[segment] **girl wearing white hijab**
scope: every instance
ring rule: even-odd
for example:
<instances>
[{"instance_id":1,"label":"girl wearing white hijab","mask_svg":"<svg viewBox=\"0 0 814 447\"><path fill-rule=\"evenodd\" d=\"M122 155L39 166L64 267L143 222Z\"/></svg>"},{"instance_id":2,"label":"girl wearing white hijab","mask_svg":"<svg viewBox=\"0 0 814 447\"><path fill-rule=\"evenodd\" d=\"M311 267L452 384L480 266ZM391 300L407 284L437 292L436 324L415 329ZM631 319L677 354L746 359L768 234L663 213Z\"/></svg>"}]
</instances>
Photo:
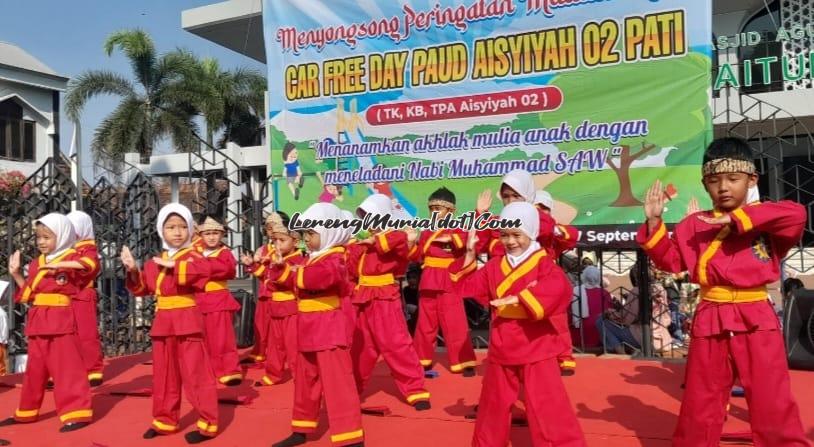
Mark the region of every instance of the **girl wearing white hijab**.
<instances>
[{"instance_id":1,"label":"girl wearing white hijab","mask_svg":"<svg viewBox=\"0 0 814 447\"><path fill-rule=\"evenodd\" d=\"M127 246L122 249L121 259L127 271L126 287L136 296L154 295L156 299L156 311L151 330L153 369L153 422L143 436L145 440L179 431L181 387L186 391L187 398L198 413L197 430L184 434L188 443L198 443L212 438L218 434L218 409L215 376L205 347L203 317L196 305L194 294L204 292L210 275L210 264L191 246L193 219L190 210L177 202L163 206L158 215L157 228L165 250L161 255L146 261L141 272Z\"/></svg>"},{"instance_id":2,"label":"girl wearing white hijab","mask_svg":"<svg viewBox=\"0 0 814 447\"><path fill-rule=\"evenodd\" d=\"M75 231L77 241L74 246L80 257L80 261L87 267L80 284L81 288L79 294L71 303L76 317L77 331L81 344L82 356L91 386L98 386L102 384L103 376L103 357L97 321L97 295L95 287L95 279L101 271L98 252L94 237L93 222L89 215L81 211L73 211L66 216L71 222Z\"/></svg>"},{"instance_id":3,"label":"girl wearing white hijab","mask_svg":"<svg viewBox=\"0 0 814 447\"><path fill-rule=\"evenodd\" d=\"M360 253L353 265L349 266L349 271L359 273L358 283L354 288L352 301L356 309L357 321L352 353L357 386L361 394L371 376L380 354L390 369L398 389L405 401L419 411L431 409L430 394L424 387L424 372L405 321L400 289L395 277L406 271L409 247L407 233L403 231L383 231L379 229L372 229L373 236L355 245ZM392 211L392 202L386 195L375 194L366 198L358 208L357 215L362 218L366 215L389 215Z\"/></svg>"},{"instance_id":4,"label":"girl wearing white hijab","mask_svg":"<svg viewBox=\"0 0 814 447\"><path fill-rule=\"evenodd\" d=\"M302 214L302 219L317 222L316 227L305 230L305 242L311 254L303 266L288 266L277 256L269 274L287 287L294 290L298 301L297 329L298 343L298 357L294 365L294 400L292 420L293 432L289 437L272 445L276 447L285 447L303 444L306 440L306 434L316 432L323 393L325 397L331 439L343 441L343 445L361 446L364 440L358 391L355 386L350 351L352 326L347 309L342 304L348 302L349 289L343 244L349 239L349 231L339 225L344 215L339 208L329 203L315 203Z\"/></svg>"},{"instance_id":5,"label":"girl wearing white hijab","mask_svg":"<svg viewBox=\"0 0 814 447\"><path fill-rule=\"evenodd\" d=\"M19 405L13 417L2 421L0 425L37 421L49 373L54 377L54 395L57 412L63 425L61 432L73 431L88 425L92 419L91 396L81 352L71 301L78 295L79 269L83 268L78 255L72 247L75 240L74 230L68 218L58 213L51 213L37 220L35 224L37 246L41 255L29 263L28 278L23 278L21 271L21 252L17 251L9 258L9 271L19 288L15 298L17 303L32 304L28 312L25 333L28 339L28 358Z\"/></svg>"},{"instance_id":6,"label":"girl wearing white hijab","mask_svg":"<svg viewBox=\"0 0 814 447\"><path fill-rule=\"evenodd\" d=\"M561 378L557 357L565 348L564 340L549 318L565 312L571 298L571 286L565 275L543 248L536 243L539 222L537 211L530 203L518 202L507 205L502 212L502 218L521 221L518 228L501 230L501 238L506 248L506 255L490 259L483 268L475 270L475 234L471 233L464 267L458 272L452 273L462 296L472 297L483 305L493 307L487 369L485 373L472 444L495 446L508 445L510 428L510 411L522 388L533 445L562 445L585 446L585 441Z\"/></svg>"}]
</instances>

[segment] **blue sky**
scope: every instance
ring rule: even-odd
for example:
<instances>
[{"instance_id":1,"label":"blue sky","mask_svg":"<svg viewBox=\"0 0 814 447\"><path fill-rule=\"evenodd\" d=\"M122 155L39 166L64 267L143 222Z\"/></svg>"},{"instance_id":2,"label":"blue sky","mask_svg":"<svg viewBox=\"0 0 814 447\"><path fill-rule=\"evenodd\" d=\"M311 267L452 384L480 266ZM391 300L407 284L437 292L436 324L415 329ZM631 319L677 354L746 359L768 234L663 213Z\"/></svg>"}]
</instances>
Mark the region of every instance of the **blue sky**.
<instances>
[{"instance_id":1,"label":"blue sky","mask_svg":"<svg viewBox=\"0 0 814 447\"><path fill-rule=\"evenodd\" d=\"M214 3L221 0L142 0L132 1L104 0L75 0L71 1L49 0L28 1L4 1L0 15L0 40L12 43L22 48L63 76L73 77L87 70L102 69L112 70L130 77L131 70L126 58L119 53L115 53L110 57L106 56L101 45L110 33L124 28L141 28L150 33L159 51L163 52L179 47L187 48L201 57L215 57L225 69L242 66L254 68L265 74L265 65L185 31L181 27L181 14L183 10ZM82 115L82 143L85 149L84 171L87 176L92 165L88 150L95 128L117 103L115 97L96 97L89 102ZM68 152L73 128L62 116L61 145L63 151Z\"/></svg>"}]
</instances>

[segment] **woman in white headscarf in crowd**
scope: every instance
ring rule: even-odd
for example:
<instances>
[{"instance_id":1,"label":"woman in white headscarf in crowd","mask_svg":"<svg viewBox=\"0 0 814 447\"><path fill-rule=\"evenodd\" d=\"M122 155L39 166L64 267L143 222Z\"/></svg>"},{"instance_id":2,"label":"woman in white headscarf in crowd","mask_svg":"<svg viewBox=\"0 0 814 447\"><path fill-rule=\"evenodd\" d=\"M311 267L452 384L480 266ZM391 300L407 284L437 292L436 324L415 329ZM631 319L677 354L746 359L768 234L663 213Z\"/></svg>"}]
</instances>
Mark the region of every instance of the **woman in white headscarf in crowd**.
<instances>
[{"instance_id":1,"label":"woman in white headscarf in crowd","mask_svg":"<svg viewBox=\"0 0 814 447\"><path fill-rule=\"evenodd\" d=\"M342 439L345 445L361 446L364 440L359 397L354 378L350 353L352 322L343 306L349 294L344 244L350 239L350 230L342 227L340 221L347 216L335 205L328 203L315 203L300 216L303 221L317 222L316 227L305 230L304 239L311 255L303 266L289 267L276 258L270 274L277 278L287 267L290 271L285 282L286 286L295 287L298 303L298 354L294 376L293 432L289 437L272 445L276 447L296 446L305 442L307 434L316 431L322 399L324 394L331 437Z\"/></svg>"},{"instance_id":2,"label":"woman in white headscarf in crowd","mask_svg":"<svg viewBox=\"0 0 814 447\"><path fill-rule=\"evenodd\" d=\"M604 308L609 306L611 302L611 297L609 293L603 286L603 279L599 268L589 265L584 268L580 277L580 284L574 287L574 298L571 304L571 319L573 330L572 338L583 342L586 347L594 347L601 346L601 340L596 325L596 319L601 316Z\"/></svg>"},{"instance_id":3,"label":"woman in white headscarf in crowd","mask_svg":"<svg viewBox=\"0 0 814 447\"><path fill-rule=\"evenodd\" d=\"M136 296L154 295L156 299L156 311L151 330L153 367L153 420L150 428L142 435L146 439L172 434L179 430L181 389L185 390L188 399L198 414L197 430L186 433L185 437L189 443L197 443L218 435L218 408L215 376L205 346L203 317L196 305L194 294L204 292L210 275L210 265L192 245L193 219L189 209L178 203L171 203L161 208L157 220L157 228L164 250L160 255L146 261L141 271L127 246L122 249L121 260L127 272L126 286Z\"/></svg>"},{"instance_id":4,"label":"woman in white headscarf in crowd","mask_svg":"<svg viewBox=\"0 0 814 447\"><path fill-rule=\"evenodd\" d=\"M81 211L73 211L67 215L74 228L77 240L74 246L80 257L80 261L87 267L84 271L79 294L71 303L76 317L77 331L81 344L82 356L91 386L98 386L102 384L103 378L103 355L97 321L97 295L95 287L95 280L101 270L100 261L94 235L93 222L89 215Z\"/></svg>"},{"instance_id":5,"label":"woman in white headscarf in crowd","mask_svg":"<svg viewBox=\"0 0 814 447\"><path fill-rule=\"evenodd\" d=\"M0 426L37 421L49 373L54 377L54 395L57 413L63 425L61 432L73 431L88 425L92 418L91 395L83 362L71 302L78 294L83 265L79 261L80 257L73 248L76 237L72 224L66 216L56 213L51 213L35 221L36 243L41 255L29 264L27 279L23 277L21 270L21 254L18 250L9 258L9 272L19 288L15 298L16 302L30 305L24 332L28 340L28 357L19 404L13 417L0 422Z\"/></svg>"}]
</instances>

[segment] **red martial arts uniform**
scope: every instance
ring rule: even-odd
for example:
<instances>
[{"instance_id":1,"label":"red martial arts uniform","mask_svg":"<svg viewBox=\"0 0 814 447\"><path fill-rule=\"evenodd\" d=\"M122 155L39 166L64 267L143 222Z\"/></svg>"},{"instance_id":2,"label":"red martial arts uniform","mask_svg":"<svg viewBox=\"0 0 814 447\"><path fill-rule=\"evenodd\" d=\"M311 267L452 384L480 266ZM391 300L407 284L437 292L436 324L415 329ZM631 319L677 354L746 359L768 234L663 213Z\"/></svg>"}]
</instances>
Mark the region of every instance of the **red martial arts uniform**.
<instances>
[{"instance_id":1,"label":"red martial arts uniform","mask_svg":"<svg viewBox=\"0 0 814 447\"><path fill-rule=\"evenodd\" d=\"M87 377L87 370L82 361L81 344L76 331L76 322L71 302L79 292L78 285L87 280L87 273L69 269L51 270L40 268L47 263L42 255L30 263L26 282L15 296L16 303L33 304L28 311L25 333L28 339L28 358L19 405L14 417L19 422L32 422L37 420L49 375L54 379L54 395L57 413L62 423L89 422L92 418L91 395ZM84 264L76 250L69 249L50 262L77 261Z\"/></svg>"},{"instance_id":2,"label":"red martial arts uniform","mask_svg":"<svg viewBox=\"0 0 814 447\"><path fill-rule=\"evenodd\" d=\"M547 316L562 313L570 302L572 289L566 276L547 254L546 249L540 249L512 269L505 256L491 259L482 269L475 271L476 264L472 263L453 276L460 294L477 300L482 306L490 306L489 301L515 295L520 303L498 307L492 314L487 366L480 398L472 446L478 447L504 447L508 444L511 421L511 408L517 400L521 385L525 391L524 401L533 446L586 446L585 440L563 384L556 358L563 351L565 341Z\"/></svg>"},{"instance_id":3,"label":"red martial arts uniform","mask_svg":"<svg viewBox=\"0 0 814 447\"><path fill-rule=\"evenodd\" d=\"M549 256L556 262L563 253L574 248L577 244L578 234L576 229L568 225L558 225L551 215L538 209L539 221L539 232L537 240L541 247L545 248ZM565 350L556 357L562 370L573 370L576 366L576 362L573 356L573 346L568 319L567 307L561 314L549 315L551 321L565 342ZM483 230L478 232L478 242L476 248L477 253L486 253L489 258L499 257L505 254L504 246L500 242L500 230Z\"/></svg>"},{"instance_id":4,"label":"red martial arts uniform","mask_svg":"<svg viewBox=\"0 0 814 447\"><path fill-rule=\"evenodd\" d=\"M230 250L226 246L222 246L208 255L204 255L204 249L198 248L199 252L204 256L209 263L211 271L209 279L205 286L205 292L195 294L196 304L203 315L205 339L207 351L216 377L221 384L237 379L242 379L233 323L234 312L240 310L240 305L229 291L227 281L234 279L236 275L236 260Z\"/></svg>"},{"instance_id":5,"label":"red martial arts uniform","mask_svg":"<svg viewBox=\"0 0 814 447\"><path fill-rule=\"evenodd\" d=\"M211 437L217 434L218 411L216 381L204 341L204 323L202 314L196 305L194 294L205 290L211 271L209 263L192 246L179 251L170 258L167 252L162 252L162 259L176 261L175 267L171 269L160 267L151 259L146 261L142 271L127 276L127 288L136 296L154 295L156 299L156 310L150 334L153 346L153 429L164 435L179 431L180 403L182 386L187 394L187 398L200 416L196 425L200 434Z\"/></svg>"},{"instance_id":6,"label":"red martial arts uniform","mask_svg":"<svg viewBox=\"0 0 814 447\"><path fill-rule=\"evenodd\" d=\"M268 307L270 316L269 321L269 332L266 352L265 373L261 380L264 385L272 385L284 381L286 377L286 370L292 373L295 371L295 364L298 356L297 345L297 303L293 287L288 287L280 282L273 281L271 273L273 269L269 269L265 279L265 285L271 296ZM290 267L296 265L301 265L305 263L305 258L299 250L295 251L283 257L284 262ZM277 277L278 281L287 279Z\"/></svg>"},{"instance_id":7,"label":"red martial arts uniform","mask_svg":"<svg viewBox=\"0 0 814 447\"><path fill-rule=\"evenodd\" d=\"M710 225L698 219L699 213L689 216L677 225L671 239L663 223L650 235L646 224L640 229L637 239L660 270L676 273L689 270L692 283L700 283L702 301L697 307L693 322L686 374L686 389L672 445L682 447L718 446L731 389L736 375L745 390L755 446L808 446L802 426L797 405L792 395L784 345L777 316L768 300L767 284L777 281L780 275L780 263L790 249L800 240L806 221L806 208L794 202L785 201L776 203L759 203L745 206L730 213L733 222L728 226ZM702 212L706 216L721 215L717 212Z\"/></svg>"},{"instance_id":8,"label":"red martial arts uniform","mask_svg":"<svg viewBox=\"0 0 814 447\"><path fill-rule=\"evenodd\" d=\"M101 270L96 243L92 240L85 240L76 243L74 247L79 256L79 260L87 269L78 273L81 281L79 285L80 290L76 297L71 302L76 321L78 336L81 344L82 358L87 371L87 380L103 380L103 355L97 321L97 293L95 289L95 280Z\"/></svg>"},{"instance_id":9,"label":"red martial arts uniform","mask_svg":"<svg viewBox=\"0 0 814 447\"><path fill-rule=\"evenodd\" d=\"M462 231L442 229L434 232L424 231L409 252L409 260L422 262L422 272L419 287L419 315L414 337L414 345L422 366L428 369L433 363L437 333L440 324L447 350L451 372L460 373L466 368L476 367L476 359L469 334L468 324L462 299L454 289L450 276L449 269L454 262L463 260L466 250L465 246L466 234ZM448 242L438 242L434 239L447 236L452 239Z\"/></svg>"},{"instance_id":10,"label":"red martial arts uniform","mask_svg":"<svg viewBox=\"0 0 814 447\"><path fill-rule=\"evenodd\" d=\"M356 313L356 329L352 346L352 355L357 388L361 394L381 354L390 369L400 392L407 402L412 405L420 401L429 401L430 395L424 387L424 373L408 330L402 304L399 286L393 273L402 271L407 263L408 244L406 232L401 231L389 231L375 235L373 245L354 244L361 250L358 258L352 257L358 285L353 289L352 300Z\"/></svg>"},{"instance_id":11,"label":"red martial arts uniform","mask_svg":"<svg viewBox=\"0 0 814 447\"><path fill-rule=\"evenodd\" d=\"M270 316L269 306L270 292L266 286L265 277L268 266L268 262L254 263L246 268L246 272L251 274L258 279L256 304L254 318L254 344L248 356L256 362L264 362L266 359L267 343L269 331L269 324ZM259 248L258 251L262 259L273 255L275 249L273 244L271 242Z\"/></svg>"},{"instance_id":12,"label":"red martial arts uniform","mask_svg":"<svg viewBox=\"0 0 814 447\"><path fill-rule=\"evenodd\" d=\"M317 427L321 402L324 394L332 443L336 445L348 445L362 442L364 438L361 420L361 409L354 381L349 338L351 323L346 312L342 308L342 301L347 299L346 270L343 247L335 247L307 260L294 274L290 265L272 266L271 280L295 290L298 301L297 331L298 357L295 363L295 397L292 421L293 432L306 433L314 432Z\"/></svg>"}]
</instances>

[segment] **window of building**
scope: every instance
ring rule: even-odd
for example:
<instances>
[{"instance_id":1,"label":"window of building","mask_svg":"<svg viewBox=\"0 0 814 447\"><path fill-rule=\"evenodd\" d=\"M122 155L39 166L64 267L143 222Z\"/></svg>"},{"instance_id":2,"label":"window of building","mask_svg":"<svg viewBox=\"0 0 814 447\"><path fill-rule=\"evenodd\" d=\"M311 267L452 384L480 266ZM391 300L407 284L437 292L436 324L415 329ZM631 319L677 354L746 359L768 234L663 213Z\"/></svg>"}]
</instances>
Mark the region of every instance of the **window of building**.
<instances>
[{"instance_id":1,"label":"window of building","mask_svg":"<svg viewBox=\"0 0 814 447\"><path fill-rule=\"evenodd\" d=\"M0 103L0 158L9 160L20 161L35 161L36 149L36 126L35 122L23 119L22 107L16 102L12 100L7 100Z\"/></svg>"},{"instance_id":2,"label":"window of building","mask_svg":"<svg viewBox=\"0 0 814 447\"><path fill-rule=\"evenodd\" d=\"M742 33L757 32L761 34L761 42L754 46L743 46L738 49L738 58L740 62L739 79L743 82L746 68L742 61L774 56L778 58L778 63L771 64L770 69L772 82L764 85L763 69L762 65L752 63L750 70L752 81L752 86L746 86L741 82L741 91L745 93L764 93L784 90L784 83L782 79L782 67L779 62L783 55L783 46L781 42L776 42L777 32L781 22L780 13L780 0L774 0L769 2L745 23L741 31Z\"/></svg>"}]
</instances>

